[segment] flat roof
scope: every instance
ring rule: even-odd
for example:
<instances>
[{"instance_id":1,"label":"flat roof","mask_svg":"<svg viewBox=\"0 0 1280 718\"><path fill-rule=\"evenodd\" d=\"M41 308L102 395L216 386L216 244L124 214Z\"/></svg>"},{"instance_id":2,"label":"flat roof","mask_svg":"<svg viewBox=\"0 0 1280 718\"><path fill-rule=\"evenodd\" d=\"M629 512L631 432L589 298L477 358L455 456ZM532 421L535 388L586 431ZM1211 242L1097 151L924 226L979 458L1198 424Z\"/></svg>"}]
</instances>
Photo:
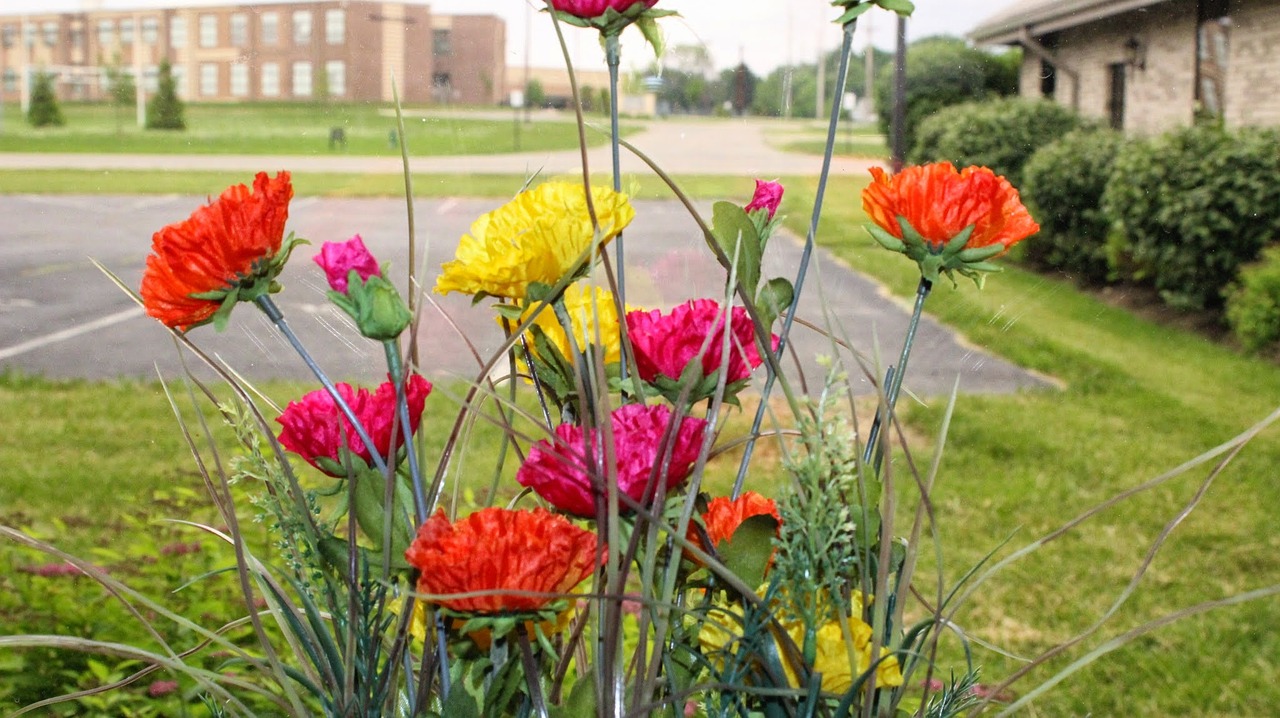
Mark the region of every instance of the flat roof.
<instances>
[{"instance_id":1,"label":"flat roof","mask_svg":"<svg viewBox=\"0 0 1280 718\"><path fill-rule=\"evenodd\" d=\"M969 33L969 38L980 44L1007 44L1017 42L1024 30L1033 36L1040 36L1060 30L1102 20L1109 17L1159 4L1169 0L1024 0L982 22L979 26Z\"/></svg>"}]
</instances>

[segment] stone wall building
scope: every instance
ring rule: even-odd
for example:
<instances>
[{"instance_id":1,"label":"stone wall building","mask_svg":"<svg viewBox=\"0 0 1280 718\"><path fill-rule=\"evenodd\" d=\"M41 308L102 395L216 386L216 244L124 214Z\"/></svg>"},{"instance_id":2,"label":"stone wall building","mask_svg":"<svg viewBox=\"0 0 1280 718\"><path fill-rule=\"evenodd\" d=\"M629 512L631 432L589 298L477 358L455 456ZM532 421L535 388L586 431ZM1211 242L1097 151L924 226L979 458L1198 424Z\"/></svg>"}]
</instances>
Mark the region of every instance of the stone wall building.
<instances>
[{"instance_id":1,"label":"stone wall building","mask_svg":"<svg viewBox=\"0 0 1280 718\"><path fill-rule=\"evenodd\" d=\"M969 37L981 44L1019 45L1024 49L1020 93L1026 97L1046 97L1124 130L1147 135L1192 123L1198 117L1220 117L1228 126L1280 125L1280 0L1025 0L980 25Z\"/></svg>"},{"instance_id":2,"label":"stone wall building","mask_svg":"<svg viewBox=\"0 0 1280 718\"><path fill-rule=\"evenodd\" d=\"M106 96L105 68L117 67L140 78L143 90L155 90L158 64L170 61L183 99L201 102L300 101L391 101L393 77L404 103L495 105L507 94L504 83L505 23L494 15L434 15L428 5L418 2L376 2L365 0L276 0L202 7L5 15L0 8L0 92L6 102L27 100L31 78L37 71L56 74L59 95L68 100L97 100Z\"/></svg>"}]
</instances>

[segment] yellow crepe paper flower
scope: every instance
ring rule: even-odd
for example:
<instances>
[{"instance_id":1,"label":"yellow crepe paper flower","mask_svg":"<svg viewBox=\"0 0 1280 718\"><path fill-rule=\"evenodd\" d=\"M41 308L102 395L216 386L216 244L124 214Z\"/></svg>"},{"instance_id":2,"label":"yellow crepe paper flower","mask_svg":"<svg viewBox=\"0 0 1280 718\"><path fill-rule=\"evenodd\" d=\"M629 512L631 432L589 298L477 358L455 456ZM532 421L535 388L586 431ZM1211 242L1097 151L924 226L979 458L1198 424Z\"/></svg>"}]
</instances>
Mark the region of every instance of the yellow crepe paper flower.
<instances>
[{"instance_id":1,"label":"yellow crepe paper flower","mask_svg":"<svg viewBox=\"0 0 1280 718\"><path fill-rule=\"evenodd\" d=\"M475 220L469 234L462 237L453 261L444 264L434 291L443 295L453 291L474 295L481 293L513 300L524 299L529 283L536 282L551 285L580 268L578 261L590 247L595 234L582 185L569 182L548 182L521 194L505 205ZM635 214L627 196L603 187L592 186L592 199L601 232L601 247L613 240L631 221Z\"/></svg>"},{"instance_id":2,"label":"yellow crepe paper flower","mask_svg":"<svg viewBox=\"0 0 1280 718\"><path fill-rule=\"evenodd\" d=\"M843 695L851 689L855 679L868 671L872 662L872 628L860 618L863 600L862 592L854 591L852 598L852 615L847 618L850 633L847 644L839 621L831 620L819 627L815 635L816 652L812 671L822 674L822 692ZM736 642L741 635L743 614L740 605L717 601L710 609L699 633L699 641L704 651L716 665L723 666L723 652L737 650ZM897 658L889 655L876 666L875 686L883 688L902 686L903 678ZM797 647L803 648L804 623L786 616L779 616L782 627ZM802 687L794 667L784 657L783 664L789 684L794 688ZM857 663L855 671L851 663L849 647ZM888 652L882 645L880 655L885 656Z\"/></svg>"},{"instance_id":3,"label":"yellow crepe paper flower","mask_svg":"<svg viewBox=\"0 0 1280 718\"><path fill-rule=\"evenodd\" d=\"M565 308L571 320L579 349L592 345L600 347L606 364L618 363L621 359L621 333L615 300L611 292L599 287L589 287L575 283L567 288L563 297ZM550 342L566 359L570 359L572 350L565 332L552 307L545 307L532 322L540 328ZM526 309L521 319L521 326L525 325L537 304ZM530 349L536 354L536 349L530 340Z\"/></svg>"}]
</instances>

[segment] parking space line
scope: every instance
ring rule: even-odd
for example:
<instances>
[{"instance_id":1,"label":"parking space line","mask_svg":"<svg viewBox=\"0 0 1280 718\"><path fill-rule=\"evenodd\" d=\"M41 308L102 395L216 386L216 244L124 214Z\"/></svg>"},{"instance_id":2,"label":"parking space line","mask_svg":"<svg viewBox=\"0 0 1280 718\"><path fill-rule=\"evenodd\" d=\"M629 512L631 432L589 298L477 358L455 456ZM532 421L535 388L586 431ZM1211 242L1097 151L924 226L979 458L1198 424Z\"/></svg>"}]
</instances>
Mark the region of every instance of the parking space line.
<instances>
[{"instance_id":1,"label":"parking space line","mask_svg":"<svg viewBox=\"0 0 1280 718\"><path fill-rule=\"evenodd\" d=\"M4 360L91 332L106 328L143 314L143 310L139 307L133 307L109 315L18 344L8 348L0 349L0 361Z\"/></svg>"}]
</instances>

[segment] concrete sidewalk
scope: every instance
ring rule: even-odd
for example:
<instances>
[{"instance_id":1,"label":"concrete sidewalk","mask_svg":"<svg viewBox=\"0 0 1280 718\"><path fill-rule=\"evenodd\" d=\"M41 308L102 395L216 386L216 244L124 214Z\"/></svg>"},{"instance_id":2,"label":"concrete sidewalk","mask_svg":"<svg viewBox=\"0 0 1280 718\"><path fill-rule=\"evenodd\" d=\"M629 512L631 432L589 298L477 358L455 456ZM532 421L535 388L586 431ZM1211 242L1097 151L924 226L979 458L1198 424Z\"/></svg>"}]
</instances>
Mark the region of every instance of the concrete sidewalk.
<instances>
[{"instance_id":1,"label":"concrete sidewalk","mask_svg":"<svg viewBox=\"0 0 1280 718\"><path fill-rule=\"evenodd\" d=\"M670 119L651 122L627 140L655 160L664 171L673 174L737 175L766 178L817 175L821 169L821 156L782 152L768 144L768 132L782 129L777 123L758 119L727 120ZM158 155L98 153L0 153L0 170L43 169L103 170L207 170L252 172L268 168L287 168L294 172L324 172L358 174L401 174L402 164L398 157L353 156L341 154L319 154L296 156L230 155ZM411 156L411 169L418 174L529 174L539 170L550 176L580 172L581 154L576 150L561 151L425 157ZM866 177L868 167L881 164L869 159L835 158L832 167L832 176ZM592 148L587 155L592 171L608 171L611 165L608 145ZM622 155L623 172L644 174L650 171L643 161L624 149Z\"/></svg>"}]
</instances>

